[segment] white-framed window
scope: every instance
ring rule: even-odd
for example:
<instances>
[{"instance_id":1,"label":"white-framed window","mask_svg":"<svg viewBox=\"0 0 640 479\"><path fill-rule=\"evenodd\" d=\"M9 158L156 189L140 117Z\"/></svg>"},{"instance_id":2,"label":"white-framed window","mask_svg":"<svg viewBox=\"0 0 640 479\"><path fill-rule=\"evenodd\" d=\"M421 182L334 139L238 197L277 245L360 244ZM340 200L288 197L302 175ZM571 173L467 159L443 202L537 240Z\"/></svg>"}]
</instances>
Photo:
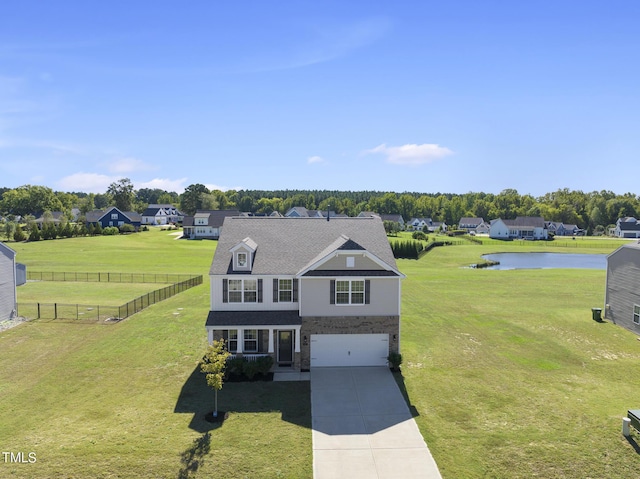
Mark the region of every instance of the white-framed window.
<instances>
[{"instance_id":1,"label":"white-framed window","mask_svg":"<svg viewBox=\"0 0 640 479\"><path fill-rule=\"evenodd\" d=\"M640 324L640 305L634 305L633 314L633 322L636 324Z\"/></svg>"},{"instance_id":2,"label":"white-framed window","mask_svg":"<svg viewBox=\"0 0 640 479\"><path fill-rule=\"evenodd\" d=\"M117 220L118 218L118 214L116 213L112 213L111 215L111 219L113 220Z\"/></svg>"},{"instance_id":3,"label":"white-framed window","mask_svg":"<svg viewBox=\"0 0 640 479\"><path fill-rule=\"evenodd\" d=\"M229 303L253 303L257 302L257 279L228 279L228 290L227 294Z\"/></svg>"},{"instance_id":4,"label":"white-framed window","mask_svg":"<svg viewBox=\"0 0 640 479\"><path fill-rule=\"evenodd\" d=\"M243 293L244 291L244 302L247 303L253 302L257 302L257 280L253 279L248 280L243 280L244 284Z\"/></svg>"},{"instance_id":5,"label":"white-framed window","mask_svg":"<svg viewBox=\"0 0 640 479\"><path fill-rule=\"evenodd\" d=\"M258 352L258 331L254 329L251 330L244 330L244 339L243 352Z\"/></svg>"},{"instance_id":6,"label":"white-framed window","mask_svg":"<svg viewBox=\"0 0 640 479\"><path fill-rule=\"evenodd\" d=\"M343 305L354 304L365 304L365 280L336 280L335 285L335 304Z\"/></svg>"},{"instance_id":7,"label":"white-framed window","mask_svg":"<svg viewBox=\"0 0 640 479\"><path fill-rule=\"evenodd\" d=\"M247 266L247 253L239 252L237 255L237 266L243 268Z\"/></svg>"},{"instance_id":8,"label":"white-framed window","mask_svg":"<svg viewBox=\"0 0 640 479\"><path fill-rule=\"evenodd\" d=\"M233 352L237 351L238 342L238 330L229 330L228 333L228 340L227 349L229 352Z\"/></svg>"},{"instance_id":9,"label":"white-framed window","mask_svg":"<svg viewBox=\"0 0 640 479\"><path fill-rule=\"evenodd\" d=\"M293 279L279 279L278 284L278 298L279 302L292 302L293 298Z\"/></svg>"}]
</instances>

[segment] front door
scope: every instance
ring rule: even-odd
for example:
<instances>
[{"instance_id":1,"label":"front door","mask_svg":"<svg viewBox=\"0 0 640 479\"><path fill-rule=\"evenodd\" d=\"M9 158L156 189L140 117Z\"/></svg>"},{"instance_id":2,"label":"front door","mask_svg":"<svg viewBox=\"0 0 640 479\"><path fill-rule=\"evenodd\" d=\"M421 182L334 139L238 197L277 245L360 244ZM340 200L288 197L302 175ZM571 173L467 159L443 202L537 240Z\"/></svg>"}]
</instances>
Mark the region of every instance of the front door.
<instances>
[{"instance_id":1,"label":"front door","mask_svg":"<svg viewBox=\"0 0 640 479\"><path fill-rule=\"evenodd\" d=\"M291 364L293 361L293 332L289 330L282 330L278 332L278 364Z\"/></svg>"}]
</instances>

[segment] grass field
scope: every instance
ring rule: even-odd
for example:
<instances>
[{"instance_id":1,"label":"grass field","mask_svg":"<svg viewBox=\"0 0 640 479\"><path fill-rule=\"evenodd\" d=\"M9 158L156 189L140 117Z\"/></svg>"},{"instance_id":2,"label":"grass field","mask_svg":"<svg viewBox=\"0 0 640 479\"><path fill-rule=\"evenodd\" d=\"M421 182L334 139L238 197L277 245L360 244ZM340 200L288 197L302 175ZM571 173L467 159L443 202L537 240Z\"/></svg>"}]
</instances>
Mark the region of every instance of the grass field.
<instances>
[{"instance_id":1,"label":"grass field","mask_svg":"<svg viewBox=\"0 0 640 479\"><path fill-rule=\"evenodd\" d=\"M52 303L82 304L91 305L98 304L108 306L118 306L132 300L137 297L168 285L159 283L111 283L107 282L95 283L79 282L31 281L18 288L18 303L33 303L37 302Z\"/></svg>"},{"instance_id":2,"label":"grass field","mask_svg":"<svg viewBox=\"0 0 640 479\"><path fill-rule=\"evenodd\" d=\"M435 248L419 261L399 260L398 266L408 277L403 283L401 345L404 358L403 380L420 428L445 478L627 478L637 476L639 446L620 436L621 419L629 408L637 408L640 347L635 335L611 324L591 321L591 307L602 307L605 271L577 270L489 271L464 268L485 253L536 250L542 246L531 244L469 245ZM222 427L213 428L201 418L210 409L213 395L194 368L206 345L204 322L209 306L208 277L204 284L160 303L120 323L108 326L34 321L0 333L0 450L37 454L36 464L0 464L0 477L42 478L217 477L231 478L312 477L309 383L227 383L219 395L220 409L232 412ZM164 232L155 231L123 237L86 238L10 245L29 269L62 271L133 271L207 274L215 246L215 242L175 241ZM580 252L609 253L618 242L606 247L581 248Z\"/></svg>"}]
</instances>

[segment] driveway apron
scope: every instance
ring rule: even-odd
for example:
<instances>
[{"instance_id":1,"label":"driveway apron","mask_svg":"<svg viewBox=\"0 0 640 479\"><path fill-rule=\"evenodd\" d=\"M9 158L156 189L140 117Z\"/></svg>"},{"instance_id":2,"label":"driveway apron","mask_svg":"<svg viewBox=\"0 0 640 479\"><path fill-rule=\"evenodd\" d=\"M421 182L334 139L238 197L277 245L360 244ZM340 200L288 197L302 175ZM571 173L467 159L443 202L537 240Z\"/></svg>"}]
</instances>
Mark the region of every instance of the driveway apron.
<instances>
[{"instance_id":1,"label":"driveway apron","mask_svg":"<svg viewBox=\"0 0 640 479\"><path fill-rule=\"evenodd\" d=\"M442 479L437 466L389 369L385 367L333 368L312 368L311 373L311 387L313 458L314 479L407 478Z\"/></svg>"}]
</instances>

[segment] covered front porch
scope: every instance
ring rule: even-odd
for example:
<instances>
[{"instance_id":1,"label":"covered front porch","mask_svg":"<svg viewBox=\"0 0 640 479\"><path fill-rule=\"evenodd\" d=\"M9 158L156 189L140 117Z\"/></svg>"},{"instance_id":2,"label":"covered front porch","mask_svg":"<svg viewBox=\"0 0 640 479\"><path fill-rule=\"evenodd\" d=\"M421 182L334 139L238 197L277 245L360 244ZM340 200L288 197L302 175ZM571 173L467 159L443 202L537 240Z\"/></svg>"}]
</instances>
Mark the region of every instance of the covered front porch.
<instances>
[{"instance_id":1,"label":"covered front porch","mask_svg":"<svg viewBox=\"0 0 640 479\"><path fill-rule=\"evenodd\" d=\"M210 343L215 340L224 339L228 350L235 357L243 357L248 360L253 360L261 356L270 355L274 360L274 367L286 367L300 369L301 334L300 336L301 321L297 311L221 311L209 313L206 326Z\"/></svg>"}]
</instances>

